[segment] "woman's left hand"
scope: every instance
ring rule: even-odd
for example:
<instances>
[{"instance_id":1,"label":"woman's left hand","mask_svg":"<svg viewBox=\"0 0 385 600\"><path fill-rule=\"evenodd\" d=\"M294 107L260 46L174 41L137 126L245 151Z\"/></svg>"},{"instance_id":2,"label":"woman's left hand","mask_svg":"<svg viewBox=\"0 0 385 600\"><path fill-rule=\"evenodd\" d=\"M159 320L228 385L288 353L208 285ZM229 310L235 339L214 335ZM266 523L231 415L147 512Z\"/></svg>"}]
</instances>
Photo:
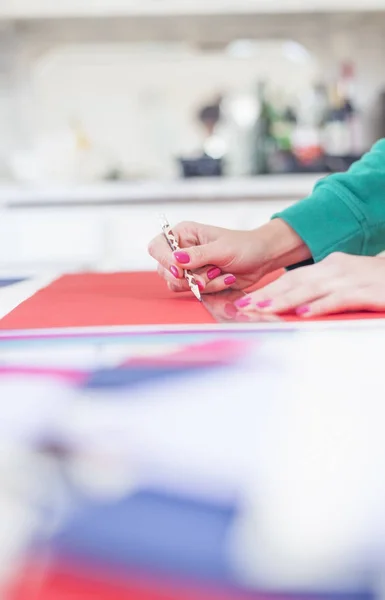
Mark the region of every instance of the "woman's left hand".
<instances>
[{"instance_id":1,"label":"woman's left hand","mask_svg":"<svg viewBox=\"0 0 385 600\"><path fill-rule=\"evenodd\" d=\"M263 288L250 294L236 303L237 309L276 314L294 312L299 316L307 318L328 314L352 311L385 311L385 258L355 256L335 252L317 264L296 269L285 274L277 280Z\"/></svg>"}]
</instances>

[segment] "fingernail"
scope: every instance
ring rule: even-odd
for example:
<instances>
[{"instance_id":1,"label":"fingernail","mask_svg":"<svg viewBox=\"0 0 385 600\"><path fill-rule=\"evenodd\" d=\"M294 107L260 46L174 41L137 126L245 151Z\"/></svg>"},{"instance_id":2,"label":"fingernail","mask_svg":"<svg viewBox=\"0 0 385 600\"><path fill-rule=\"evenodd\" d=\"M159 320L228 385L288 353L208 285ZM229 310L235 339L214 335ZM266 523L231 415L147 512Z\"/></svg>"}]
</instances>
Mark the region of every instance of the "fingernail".
<instances>
[{"instance_id":1,"label":"fingernail","mask_svg":"<svg viewBox=\"0 0 385 600\"><path fill-rule=\"evenodd\" d=\"M302 316L308 314L310 311L310 307L307 305L303 305L305 306L301 306L296 309L296 313L298 316Z\"/></svg>"},{"instance_id":2,"label":"fingernail","mask_svg":"<svg viewBox=\"0 0 385 600\"><path fill-rule=\"evenodd\" d=\"M224 280L225 285L227 285L229 286L235 283L236 281L236 277L232 275L228 275Z\"/></svg>"},{"instance_id":3,"label":"fingernail","mask_svg":"<svg viewBox=\"0 0 385 600\"><path fill-rule=\"evenodd\" d=\"M203 292L205 288L204 284L200 281L198 279L197 284L197 285L200 291Z\"/></svg>"},{"instance_id":4,"label":"fingernail","mask_svg":"<svg viewBox=\"0 0 385 600\"><path fill-rule=\"evenodd\" d=\"M236 307L240 308L244 308L250 305L251 301L251 297L247 296L244 296L239 299L234 303Z\"/></svg>"},{"instance_id":5,"label":"fingernail","mask_svg":"<svg viewBox=\"0 0 385 600\"><path fill-rule=\"evenodd\" d=\"M190 261L190 257L186 252L182 251L178 251L174 253L174 256L179 263L182 264L188 264Z\"/></svg>"},{"instance_id":6,"label":"fingernail","mask_svg":"<svg viewBox=\"0 0 385 600\"><path fill-rule=\"evenodd\" d=\"M170 270L171 274L177 279L179 279L179 272L177 268L178 267L172 266L171 265Z\"/></svg>"},{"instance_id":7,"label":"fingernail","mask_svg":"<svg viewBox=\"0 0 385 600\"><path fill-rule=\"evenodd\" d=\"M256 306L261 309L270 307L272 305L272 301L273 300L267 299L256 303Z\"/></svg>"},{"instance_id":8,"label":"fingernail","mask_svg":"<svg viewBox=\"0 0 385 600\"><path fill-rule=\"evenodd\" d=\"M221 271L218 267L214 267L207 271L207 276L209 280L212 280L216 278L221 275Z\"/></svg>"}]
</instances>

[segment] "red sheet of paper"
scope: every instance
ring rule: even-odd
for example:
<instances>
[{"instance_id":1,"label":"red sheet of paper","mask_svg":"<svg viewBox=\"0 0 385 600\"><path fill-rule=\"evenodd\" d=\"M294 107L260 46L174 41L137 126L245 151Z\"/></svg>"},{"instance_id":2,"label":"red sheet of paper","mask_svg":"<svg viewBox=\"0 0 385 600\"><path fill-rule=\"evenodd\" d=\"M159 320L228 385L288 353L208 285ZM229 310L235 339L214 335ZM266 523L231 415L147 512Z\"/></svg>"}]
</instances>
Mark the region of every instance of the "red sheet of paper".
<instances>
[{"instance_id":1,"label":"red sheet of paper","mask_svg":"<svg viewBox=\"0 0 385 600\"><path fill-rule=\"evenodd\" d=\"M155 272L141 272L137 273L89 274L66 275L58 279L23 303L0 321L0 330L99 326L154 325L208 324L216 322L202 304L198 302L190 292L183 294L173 294ZM385 314L370 313L331 316L327 319L385 318ZM274 273L260 283L260 287L280 274ZM286 320L299 320L294 316L289 316Z\"/></svg>"},{"instance_id":2,"label":"red sheet of paper","mask_svg":"<svg viewBox=\"0 0 385 600\"><path fill-rule=\"evenodd\" d=\"M66 275L55 281L22 304L0 321L0 329L23 329L69 327L104 326L172 324L201 324L215 322L206 310L191 293L177 295L171 292L155 272L140 272L138 273L84 274Z\"/></svg>"}]
</instances>

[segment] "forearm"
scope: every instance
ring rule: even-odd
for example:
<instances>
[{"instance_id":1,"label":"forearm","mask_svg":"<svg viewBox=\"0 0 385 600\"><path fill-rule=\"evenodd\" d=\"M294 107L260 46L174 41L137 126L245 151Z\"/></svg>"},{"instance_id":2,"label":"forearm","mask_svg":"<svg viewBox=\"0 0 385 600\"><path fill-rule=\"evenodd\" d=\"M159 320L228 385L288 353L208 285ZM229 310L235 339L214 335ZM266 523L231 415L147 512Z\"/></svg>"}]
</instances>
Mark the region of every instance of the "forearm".
<instances>
[{"instance_id":1,"label":"forearm","mask_svg":"<svg viewBox=\"0 0 385 600\"><path fill-rule=\"evenodd\" d=\"M341 252L362 255L375 255L385 249L385 139L375 145L372 150L359 161L346 173L333 175L321 181L309 197L293 205L275 216L286 222L301 238L309 249L314 261L319 261L333 252Z\"/></svg>"},{"instance_id":2,"label":"forearm","mask_svg":"<svg viewBox=\"0 0 385 600\"><path fill-rule=\"evenodd\" d=\"M311 258L311 252L299 235L285 222L281 218L277 218L255 230L255 234L258 239L259 244L263 244L265 256L266 271L270 272L281 268L285 268L290 266L307 260Z\"/></svg>"}]
</instances>

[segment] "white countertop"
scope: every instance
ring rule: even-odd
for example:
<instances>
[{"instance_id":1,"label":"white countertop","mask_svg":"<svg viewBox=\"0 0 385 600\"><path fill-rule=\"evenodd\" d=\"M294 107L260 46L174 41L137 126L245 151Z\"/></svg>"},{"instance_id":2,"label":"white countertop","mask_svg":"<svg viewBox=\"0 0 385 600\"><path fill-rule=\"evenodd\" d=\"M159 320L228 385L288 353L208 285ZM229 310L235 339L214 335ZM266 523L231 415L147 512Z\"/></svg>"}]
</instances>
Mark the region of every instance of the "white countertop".
<instances>
[{"instance_id":1,"label":"white countertop","mask_svg":"<svg viewBox=\"0 0 385 600\"><path fill-rule=\"evenodd\" d=\"M264 176L252 178L236 179L229 178L182 180L168 181L153 181L114 183L98 183L86 185L44 185L40 186L0 185L0 205L4 208L17 208L77 205L115 205L187 201L217 201L246 200L282 200L286 199L297 200L307 196L312 190L315 184L322 176L318 175L298 175Z\"/></svg>"},{"instance_id":2,"label":"white countertop","mask_svg":"<svg viewBox=\"0 0 385 600\"><path fill-rule=\"evenodd\" d=\"M360 0L214 0L161 0L140 0L82 0L68 0L64 3L55 3L50 0L2 0L0 11L0 18L10 19L79 18L91 17L104 18L111 16L125 17L138 16L153 16L195 14L257 14L296 13L358 11L376 11L385 9L383 0L368 0L364 3Z\"/></svg>"}]
</instances>

